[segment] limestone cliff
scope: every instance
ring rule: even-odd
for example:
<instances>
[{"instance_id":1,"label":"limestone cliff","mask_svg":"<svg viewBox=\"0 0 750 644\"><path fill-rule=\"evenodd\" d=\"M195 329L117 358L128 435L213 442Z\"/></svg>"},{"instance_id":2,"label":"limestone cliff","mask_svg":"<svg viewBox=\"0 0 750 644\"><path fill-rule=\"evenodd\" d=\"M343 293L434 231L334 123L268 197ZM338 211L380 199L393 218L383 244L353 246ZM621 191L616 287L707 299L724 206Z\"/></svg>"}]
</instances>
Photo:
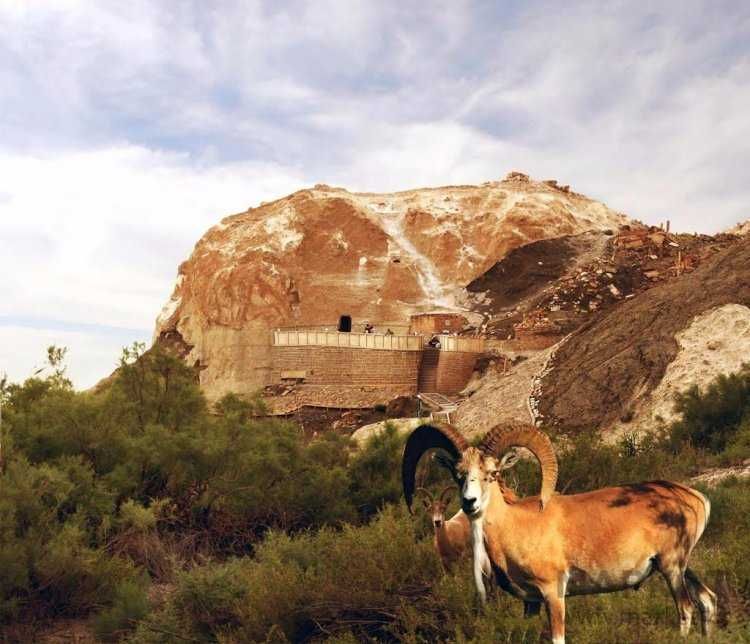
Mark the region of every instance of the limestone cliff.
<instances>
[{"instance_id":1,"label":"limestone cliff","mask_svg":"<svg viewBox=\"0 0 750 644\"><path fill-rule=\"evenodd\" d=\"M365 321L405 324L411 314L435 309L464 310L468 307L465 286L488 269L511 250L533 241L595 230L615 229L627 219L600 203L556 185L554 181L536 182L519 173L511 173L505 180L474 186L431 188L388 194L351 193L343 189L319 185L228 217L207 231L188 260L181 264L173 294L156 321L155 339L179 334L189 349L187 361L201 366L201 384L211 399L229 391L248 392L267 384L270 367L270 331L277 326L335 325L341 315L350 315L356 324Z\"/></svg>"}]
</instances>

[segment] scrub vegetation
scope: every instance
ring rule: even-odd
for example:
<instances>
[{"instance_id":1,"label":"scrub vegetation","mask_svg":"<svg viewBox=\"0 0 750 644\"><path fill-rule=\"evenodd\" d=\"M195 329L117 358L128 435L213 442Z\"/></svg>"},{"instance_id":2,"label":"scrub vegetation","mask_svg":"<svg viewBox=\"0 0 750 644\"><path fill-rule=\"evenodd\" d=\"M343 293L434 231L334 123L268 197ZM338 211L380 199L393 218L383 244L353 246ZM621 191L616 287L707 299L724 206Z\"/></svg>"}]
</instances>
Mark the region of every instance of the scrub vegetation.
<instances>
[{"instance_id":1,"label":"scrub vegetation","mask_svg":"<svg viewBox=\"0 0 750 644\"><path fill-rule=\"evenodd\" d=\"M85 620L98 641L157 642L216 642L383 641L546 642L545 616L523 619L521 602L498 591L485 611L478 607L468 561L446 575L432 546L432 530L424 513L409 516L401 499L400 464L402 441L391 427L357 451L346 437L329 432L309 441L297 425L269 418L260 399L245 400L231 394L210 407L195 383L195 372L163 351L135 345L125 351L111 381L92 392L75 392L65 376L64 350L50 347L47 368L21 384L0 382L2 409L0 472L0 641L43 641L45 627L59 619ZM607 445L579 433L570 439L559 429L553 434L561 449L559 490L571 493L608 485L657 478L687 479L706 467L737 464L750 456L750 368L691 392L677 400L680 421L660 435ZM708 529L690 562L720 597L720 625L715 642L750 641L750 482L729 478L708 492L713 508ZM664 582L656 575L641 590L569 600L568 634L572 642L679 642L676 614ZM537 488L538 471L523 461L509 477L520 494ZM446 484L447 474L428 463L419 483L438 491Z\"/></svg>"}]
</instances>

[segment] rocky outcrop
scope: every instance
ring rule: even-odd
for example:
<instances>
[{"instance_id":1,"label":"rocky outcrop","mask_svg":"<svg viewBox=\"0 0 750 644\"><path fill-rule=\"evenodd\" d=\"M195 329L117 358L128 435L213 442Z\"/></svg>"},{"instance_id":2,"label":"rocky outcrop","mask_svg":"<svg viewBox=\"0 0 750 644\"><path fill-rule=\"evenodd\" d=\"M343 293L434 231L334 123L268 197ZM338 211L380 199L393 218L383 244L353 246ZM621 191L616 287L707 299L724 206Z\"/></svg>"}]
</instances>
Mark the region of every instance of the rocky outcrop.
<instances>
[{"instance_id":1,"label":"rocky outcrop","mask_svg":"<svg viewBox=\"0 0 750 644\"><path fill-rule=\"evenodd\" d=\"M277 326L335 326L342 315L350 315L355 325L370 321L406 325L410 314L438 309L460 311L470 308L464 287L515 248L537 240L577 234L589 230L617 229L627 219L599 203L550 183L535 182L517 172L504 181L468 186L422 189L390 194L351 193L343 189L320 185L223 219L206 233L179 269L175 290L156 321L155 339L178 333L190 350L187 363L200 365L201 384L211 399L230 391L248 392L267 384L270 371L270 331Z\"/></svg>"},{"instance_id":2,"label":"rocky outcrop","mask_svg":"<svg viewBox=\"0 0 750 644\"><path fill-rule=\"evenodd\" d=\"M668 364L663 377L655 389L633 408L633 418L626 423L620 422L613 427L613 438L628 433L638 433L652 431L679 418L674 408L676 396L695 386L704 389L720 375L728 375L739 371L750 355L750 308L739 304L726 304L707 311L693 318L687 327L676 334L675 339L678 345L678 352L673 361Z\"/></svg>"},{"instance_id":3,"label":"rocky outcrop","mask_svg":"<svg viewBox=\"0 0 750 644\"><path fill-rule=\"evenodd\" d=\"M739 223L727 231L730 234L741 236L750 234L750 220Z\"/></svg>"},{"instance_id":4,"label":"rocky outcrop","mask_svg":"<svg viewBox=\"0 0 750 644\"><path fill-rule=\"evenodd\" d=\"M696 371L687 354L676 362L682 346L695 345L700 341L731 344L745 335L747 319L746 309L750 304L750 238L743 238L703 262L694 272L681 275L627 300L578 329L556 349L549 370L541 381L540 419L542 423L576 431L608 428L618 423L630 423L642 408L648 409L649 401L668 373L661 396L674 391L665 389L674 380L689 384L683 372ZM707 352L717 351L717 363L708 371L709 375L725 371L740 361L722 361L718 343L712 351L706 343Z\"/></svg>"}]
</instances>

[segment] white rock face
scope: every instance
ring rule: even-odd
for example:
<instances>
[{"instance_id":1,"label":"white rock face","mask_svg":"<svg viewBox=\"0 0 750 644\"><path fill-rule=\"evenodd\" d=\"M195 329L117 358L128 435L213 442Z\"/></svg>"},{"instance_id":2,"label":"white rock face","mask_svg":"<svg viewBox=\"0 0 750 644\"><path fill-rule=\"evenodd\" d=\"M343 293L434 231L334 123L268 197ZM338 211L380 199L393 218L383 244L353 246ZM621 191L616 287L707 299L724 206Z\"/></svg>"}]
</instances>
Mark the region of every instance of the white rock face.
<instances>
[{"instance_id":1,"label":"white rock face","mask_svg":"<svg viewBox=\"0 0 750 644\"><path fill-rule=\"evenodd\" d=\"M744 362L750 361L750 308L737 304L728 304L711 310L694 318L688 327L675 336L680 348L676 358L669 364L662 380L630 423L617 425L613 435L620 436L624 433L653 430L663 423L669 423L675 420L674 401L676 394L684 392L694 385L704 388L720 374L727 375L738 371Z\"/></svg>"},{"instance_id":2,"label":"white rock face","mask_svg":"<svg viewBox=\"0 0 750 644\"><path fill-rule=\"evenodd\" d=\"M355 441L360 448L364 446L370 438L381 433L386 430L386 425L389 424L394 426L398 434L403 436L407 435L417 427L429 420L424 418L397 418L366 425L359 428L353 433L351 438Z\"/></svg>"}]
</instances>

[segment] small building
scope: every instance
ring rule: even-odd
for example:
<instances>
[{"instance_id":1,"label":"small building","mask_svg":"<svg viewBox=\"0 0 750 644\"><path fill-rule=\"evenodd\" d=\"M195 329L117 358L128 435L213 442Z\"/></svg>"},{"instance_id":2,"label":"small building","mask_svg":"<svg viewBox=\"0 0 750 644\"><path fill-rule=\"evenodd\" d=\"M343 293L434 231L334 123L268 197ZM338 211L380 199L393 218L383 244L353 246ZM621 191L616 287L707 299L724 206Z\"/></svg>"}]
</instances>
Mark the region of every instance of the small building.
<instances>
[{"instance_id":1,"label":"small building","mask_svg":"<svg viewBox=\"0 0 750 644\"><path fill-rule=\"evenodd\" d=\"M432 312L412 315L410 319L409 331L414 334L428 336L444 333L453 334L459 334L468 324L467 318L459 314L448 312Z\"/></svg>"}]
</instances>

